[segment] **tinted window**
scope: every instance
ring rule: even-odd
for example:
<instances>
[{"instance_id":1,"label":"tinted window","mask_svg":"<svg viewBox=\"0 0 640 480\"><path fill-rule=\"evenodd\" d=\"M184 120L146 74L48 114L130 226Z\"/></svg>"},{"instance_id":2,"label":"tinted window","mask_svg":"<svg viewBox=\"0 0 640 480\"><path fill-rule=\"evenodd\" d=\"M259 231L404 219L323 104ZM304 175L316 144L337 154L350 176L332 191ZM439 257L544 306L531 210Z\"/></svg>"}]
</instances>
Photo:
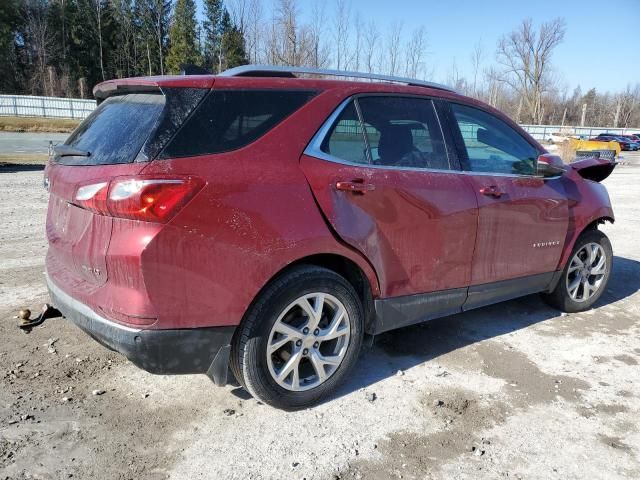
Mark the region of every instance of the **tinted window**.
<instances>
[{"instance_id":1,"label":"tinted window","mask_svg":"<svg viewBox=\"0 0 640 480\"><path fill-rule=\"evenodd\" d=\"M538 151L515 130L504 122L491 114L475 108L457 104L451 104L452 110L459 127L466 151L467 158L465 168L472 171L511 174L534 175L536 171L536 164Z\"/></svg>"},{"instance_id":2,"label":"tinted window","mask_svg":"<svg viewBox=\"0 0 640 480\"><path fill-rule=\"evenodd\" d=\"M368 163L366 155L366 148L362 128L358 118L354 103L350 102L348 106L344 108L329 133L325 138L320 149L326 153L344 160L356 163Z\"/></svg>"},{"instance_id":3,"label":"tinted window","mask_svg":"<svg viewBox=\"0 0 640 480\"><path fill-rule=\"evenodd\" d=\"M259 138L300 107L312 97L315 93L306 91L260 90L213 90L205 99L161 154L165 158L180 157L225 152L245 146Z\"/></svg>"},{"instance_id":4,"label":"tinted window","mask_svg":"<svg viewBox=\"0 0 640 480\"><path fill-rule=\"evenodd\" d=\"M57 162L67 165L95 165L129 163L133 161L156 124L165 104L165 97L160 94L130 94L112 97L104 101L74 132L64 144L91 153L88 157L67 156L56 158Z\"/></svg>"},{"instance_id":5,"label":"tinted window","mask_svg":"<svg viewBox=\"0 0 640 480\"><path fill-rule=\"evenodd\" d=\"M428 99L397 97L388 97L376 96L359 98L358 103L362 114L373 163L381 165L417 168L450 169L442 134L432 101Z\"/></svg>"}]
</instances>

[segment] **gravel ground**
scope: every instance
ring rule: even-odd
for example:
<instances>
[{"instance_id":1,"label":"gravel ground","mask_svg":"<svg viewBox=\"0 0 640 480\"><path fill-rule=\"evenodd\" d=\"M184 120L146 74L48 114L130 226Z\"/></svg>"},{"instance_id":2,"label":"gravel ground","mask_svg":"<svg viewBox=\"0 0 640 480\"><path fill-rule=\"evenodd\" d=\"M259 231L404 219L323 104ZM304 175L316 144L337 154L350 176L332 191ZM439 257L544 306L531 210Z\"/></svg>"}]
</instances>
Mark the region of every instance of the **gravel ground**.
<instances>
[{"instance_id":1,"label":"gravel ground","mask_svg":"<svg viewBox=\"0 0 640 480\"><path fill-rule=\"evenodd\" d=\"M580 314L560 315L533 296L378 336L374 347L364 352L351 380L332 399L313 409L288 414L257 403L237 387L216 388L205 376L175 377L154 376L137 369L122 358L100 346L64 319L51 320L27 335L19 331L12 317L20 306L36 307L47 299L43 279L45 193L41 186L42 172L0 173L0 478L232 479L329 479L448 478L595 479L640 478L640 255L637 245L640 222L639 189L640 167L622 166L606 181L618 219L615 225L604 227L615 249L614 272L609 288L595 309Z\"/></svg>"}]
</instances>

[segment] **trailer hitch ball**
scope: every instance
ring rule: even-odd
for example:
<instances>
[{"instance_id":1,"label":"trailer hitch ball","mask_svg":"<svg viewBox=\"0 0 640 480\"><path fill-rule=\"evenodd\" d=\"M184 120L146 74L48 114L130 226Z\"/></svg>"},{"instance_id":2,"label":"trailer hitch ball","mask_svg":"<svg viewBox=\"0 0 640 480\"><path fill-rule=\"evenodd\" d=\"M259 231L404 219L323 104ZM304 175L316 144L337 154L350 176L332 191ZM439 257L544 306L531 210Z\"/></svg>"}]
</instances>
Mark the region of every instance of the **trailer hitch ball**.
<instances>
[{"instance_id":1,"label":"trailer hitch ball","mask_svg":"<svg viewBox=\"0 0 640 480\"><path fill-rule=\"evenodd\" d=\"M56 309L48 304L44 304L41 311L40 315L32 319L30 310L25 308L19 311L17 316L19 320L18 327L26 333L30 333L31 329L36 326L41 325L46 320L52 318L60 317L63 315Z\"/></svg>"}]
</instances>

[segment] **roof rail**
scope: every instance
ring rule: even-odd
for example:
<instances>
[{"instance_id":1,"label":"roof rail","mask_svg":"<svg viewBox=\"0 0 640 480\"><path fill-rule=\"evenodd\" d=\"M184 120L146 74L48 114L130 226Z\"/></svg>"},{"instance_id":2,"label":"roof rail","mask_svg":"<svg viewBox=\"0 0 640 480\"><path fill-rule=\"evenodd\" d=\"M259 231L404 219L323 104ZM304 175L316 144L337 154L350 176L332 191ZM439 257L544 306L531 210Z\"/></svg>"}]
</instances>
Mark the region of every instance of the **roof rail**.
<instances>
[{"instance_id":1,"label":"roof rail","mask_svg":"<svg viewBox=\"0 0 640 480\"><path fill-rule=\"evenodd\" d=\"M367 79L405 84L411 86L418 86L438 89L455 92L455 90L447 86L442 84L403 77L391 76L379 74L329 69L320 69L307 67L285 66L259 65L244 65L221 72L217 75L226 77L239 76L280 77L295 77L295 74L305 74Z\"/></svg>"}]
</instances>

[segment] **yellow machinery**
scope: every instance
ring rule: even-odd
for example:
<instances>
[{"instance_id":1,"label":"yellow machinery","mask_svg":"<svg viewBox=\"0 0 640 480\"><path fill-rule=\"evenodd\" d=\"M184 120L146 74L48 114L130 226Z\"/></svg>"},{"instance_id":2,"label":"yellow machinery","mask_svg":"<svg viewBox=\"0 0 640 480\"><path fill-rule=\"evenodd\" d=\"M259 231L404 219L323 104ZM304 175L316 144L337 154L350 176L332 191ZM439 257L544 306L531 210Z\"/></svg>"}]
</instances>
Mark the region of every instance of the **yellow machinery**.
<instances>
[{"instance_id":1,"label":"yellow machinery","mask_svg":"<svg viewBox=\"0 0 640 480\"><path fill-rule=\"evenodd\" d=\"M581 140L573 138L569 138L570 146L573 151L581 151L604 150L614 150L617 158L621 150L620 143L613 141L603 141Z\"/></svg>"}]
</instances>

